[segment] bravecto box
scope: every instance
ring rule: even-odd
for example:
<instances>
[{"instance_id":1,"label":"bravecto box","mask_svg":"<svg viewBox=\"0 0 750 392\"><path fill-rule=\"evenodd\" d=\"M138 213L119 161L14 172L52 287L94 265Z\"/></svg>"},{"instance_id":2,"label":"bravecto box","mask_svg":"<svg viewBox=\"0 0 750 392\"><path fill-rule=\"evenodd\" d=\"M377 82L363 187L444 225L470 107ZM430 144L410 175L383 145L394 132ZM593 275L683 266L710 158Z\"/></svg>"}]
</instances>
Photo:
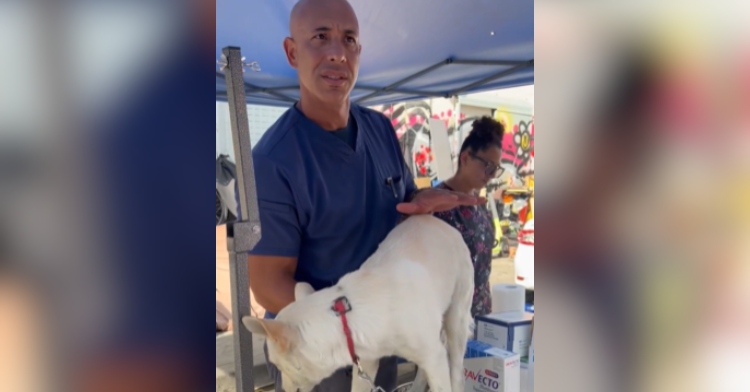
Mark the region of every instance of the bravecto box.
<instances>
[{"instance_id":1,"label":"bravecto box","mask_svg":"<svg viewBox=\"0 0 750 392\"><path fill-rule=\"evenodd\" d=\"M465 392L520 392L520 355L474 340L470 340L467 344L467 348L464 361Z\"/></svg>"},{"instance_id":2,"label":"bravecto box","mask_svg":"<svg viewBox=\"0 0 750 392\"><path fill-rule=\"evenodd\" d=\"M486 315L477 317L475 325L475 339L480 342L486 343L504 350L519 354L521 358L521 367L526 368L528 361L529 347L531 340L531 326L533 318L533 314L525 312L506 312L502 313L493 313Z\"/></svg>"}]
</instances>

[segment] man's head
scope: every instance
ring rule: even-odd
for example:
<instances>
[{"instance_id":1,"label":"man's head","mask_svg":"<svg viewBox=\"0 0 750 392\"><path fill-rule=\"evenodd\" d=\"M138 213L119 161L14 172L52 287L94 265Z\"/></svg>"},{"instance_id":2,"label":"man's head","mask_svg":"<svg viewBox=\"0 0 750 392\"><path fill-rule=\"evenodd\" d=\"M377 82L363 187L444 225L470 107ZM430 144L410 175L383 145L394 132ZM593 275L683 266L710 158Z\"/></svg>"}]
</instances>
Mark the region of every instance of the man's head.
<instances>
[{"instance_id":1,"label":"man's head","mask_svg":"<svg viewBox=\"0 0 750 392\"><path fill-rule=\"evenodd\" d=\"M359 40L359 29L357 17L347 0L300 0L293 8L290 19L290 36L284 40L284 48L290 65L298 71L302 99L309 99L326 103L339 103L347 100L357 78L361 48Z\"/></svg>"}]
</instances>

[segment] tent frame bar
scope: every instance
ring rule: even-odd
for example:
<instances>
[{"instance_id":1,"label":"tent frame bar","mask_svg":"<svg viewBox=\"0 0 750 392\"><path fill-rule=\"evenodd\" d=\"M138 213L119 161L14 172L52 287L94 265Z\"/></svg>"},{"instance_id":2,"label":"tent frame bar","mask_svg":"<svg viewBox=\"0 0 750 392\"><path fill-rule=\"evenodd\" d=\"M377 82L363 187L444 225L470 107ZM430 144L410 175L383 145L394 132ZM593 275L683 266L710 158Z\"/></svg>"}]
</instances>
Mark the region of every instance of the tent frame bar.
<instances>
[{"instance_id":1,"label":"tent frame bar","mask_svg":"<svg viewBox=\"0 0 750 392\"><path fill-rule=\"evenodd\" d=\"M360 104L363 102L388 93L396 93L427 97L438 97L449 98L465 92L473 88L529 68L534 68L534 60L519 61L509 60L488 60L466 59L457 59L450 57L404 78L385 87L355 86L353 90L362 90L371 91L371 93L361 98L357 99L356 103ZM427 91L404 89L399 89L398 87L431 72L451 64L466 65L511 67L456 89L448 91ZM288 90L297 90L301 87L298 85L267 88L245 83L248 88L246 94L259 93L269 94L286 102L295 103L296 99L278 92ZM216 72L217 76L222 77L221 72Z\"/></svg>"},{"instance_id":2,"label":"tent frame bar","mask_svg":"<svg viewBox=\"0 0 750 392\"><path fill-rule=\"evenodd\" d=\"M506 66L510 63L515 64L511 69L506 69L465 86L453 90L448 92L435 92L426 96L449 98L457 95L470 89L500 78L534 66L534 59L521 62L483 60L460 60L448 58L441 64L486 65L502 65ZM432 66L393 84L399 85L432 71L438 67ZM388 92L388 86L382 89L362 98L358 99L355 103L359 104L367 100Z\"/></svg>"},{"instance_id":3,"label":"tent frame bar","mask_svg":"<svg viewBox=\"0 0 750 392\"><path fill-rule=\"evenodd\" d=\"M424 69L416 73L406 77L392 84L375 91L368 95L364 97L357 100L357 103L359 103L377 96L390 91L395 88L403 84L420 77L435 70L440 68L453 62L453 58L449 58Z\"/></svg>"},{"instance_id":4,"label":"tent frame bar","mask_svg":"<svg viewBox=\"0 0 750 392\"><path fill-rule=\"evenodd\" d=\"M464 92L473 88L490 82L503 77L517 72L524 69L529 68L533 68L534 64L534 60L533 59L517 65L509 69L504 70L494 74L475 82L458 89L454 90L450 93L450 96L454 96Z\"/></svg>"},{"instance_id":5,"label":"tent frame bar","mask_svg":"<svg viewBox=\"0 0 750 392\"><path fill-rule=\"evenodd\" d=\"M273 91L299 90L300 86L298 85L294 85L290 86L275 87L265 88L261 88L253 89L246 91L249 93L259 93L257 92L266 93ZM432 92L420 90L398 89L391 89L390 92L406 94L416 95L435 94ZM353 90L378 91L382 90L382 87L368 86L356 85Z\"/></svg>"},{"instance_id":6,"label":"tent frame bar","mask_svg":"<svg viewBox=\"0 0 750 392\"><path fill-rule=\"evenodd\" d=\"M285 101L293 103L297 101L293 98L288 96L280 93L278 93L279 88L265 88L246 82L243 83L245 88L244 92L245 94L259 92L268 94ZM217 71L215 76L223 79L226 75Z\"/></svg>"},{"instance_id":7,"label":"tent frame bar","mask_svg":"<svg viewBox=\"0 0 750 392\"><path fill-rule=\"evenodd\" d=\"M494 60L484 60L458 59L454 59L452 63L462 65L475 65L498 66L513 66L522 65L527 63L527 61L516 61Z\"/></svg>"},{"instance_id":8,"label":"tent frame bar","mask_svg":"<svg viewBox=\"0 0 750 392\"><path fill-rule=\"evenodd\" d=\"M226 83L230 121L236 164L237 176L236 181L239 197L238 209L242 216L232 223L227 223L227 247L229 255L234 347L236 392L250 392L255 390L253 371L253 349L252 334L242 323L243 318L250 317L251 306L248 270L248 252L252 250L261 238L261 229L256 188L245 91L244 68L240 47L226 47L221 50L227 62Z\"/></svg>"}]
</instances>

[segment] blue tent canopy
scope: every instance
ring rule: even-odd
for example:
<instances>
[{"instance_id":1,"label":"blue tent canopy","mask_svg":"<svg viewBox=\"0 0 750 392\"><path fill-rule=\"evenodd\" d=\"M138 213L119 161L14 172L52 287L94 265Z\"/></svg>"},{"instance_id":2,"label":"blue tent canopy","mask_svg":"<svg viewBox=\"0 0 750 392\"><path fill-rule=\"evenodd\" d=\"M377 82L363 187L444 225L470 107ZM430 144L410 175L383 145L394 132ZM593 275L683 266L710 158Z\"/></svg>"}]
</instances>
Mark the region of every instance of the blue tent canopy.
<instances>
[{"instance_id":1,"label":"blue tent canopy","mask_svg":"<svg viewBox=\"0 0 750 392\"><path fill-rule=\"evenodd\" d=\"M533 0L349 0L359 18L362 51L358 81L351 95L352 101L365 105L375 105L431 97L446 97L485 90L533 84L534 30ZM287 107L298 98L298 83L295 70L288 64L282 46L283 39L288 35L289 14L296 0L218 0L217 4L216 59L220 61L222 47L239 46L248 63L257 62L260 71L245 70L245 79L247 103ZM221 65L216 65L216 100L226 100L226 87Z\"/></svg>"}]
</instances>

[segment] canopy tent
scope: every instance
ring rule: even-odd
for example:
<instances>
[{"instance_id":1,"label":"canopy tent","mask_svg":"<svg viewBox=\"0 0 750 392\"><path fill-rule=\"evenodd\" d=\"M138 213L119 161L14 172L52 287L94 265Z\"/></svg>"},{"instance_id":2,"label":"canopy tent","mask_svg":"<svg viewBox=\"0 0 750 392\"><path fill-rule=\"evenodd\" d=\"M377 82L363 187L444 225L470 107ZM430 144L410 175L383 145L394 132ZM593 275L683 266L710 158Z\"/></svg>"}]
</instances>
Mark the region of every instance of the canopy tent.
<instances>
[{"instance_id":1,"label":"canopy tent","mask_svg":"<svg viewBox=\"0 0 750 392\"><path fill-rule=\"evenodd\" d=\"M359 18L362 51L358 81L351 95L353 101L365 105L383 104L430 97L447 97L485 90L533 84L533 8L533 2L526 0L349 0ZM297 99L299 86L295 71L287 62L282 46L283 39L288 35L289 14L296 0L218 0L217 4L216 49L216 100L227 100L227 90L221 63L221 49L228 46L240 47L247 64L255 62L257 67L247 67L244 75L246 103L287 107Z\"/></svg>"}]
</instances>

